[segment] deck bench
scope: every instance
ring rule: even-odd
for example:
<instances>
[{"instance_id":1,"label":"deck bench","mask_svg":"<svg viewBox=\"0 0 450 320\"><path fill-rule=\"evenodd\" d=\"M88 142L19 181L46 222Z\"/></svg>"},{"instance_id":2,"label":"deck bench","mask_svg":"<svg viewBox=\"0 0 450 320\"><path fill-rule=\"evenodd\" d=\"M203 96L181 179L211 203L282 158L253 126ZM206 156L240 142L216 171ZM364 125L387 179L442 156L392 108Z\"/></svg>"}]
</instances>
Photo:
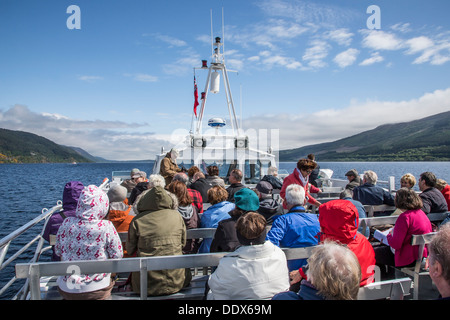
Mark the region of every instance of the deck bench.
<instances>
[{"instance_id":1,"label":"deck bench","mask_svg":"<svg viewBox=\"0 0 450 320\"><path fill-rule=\"evenodd\" d=\"M121 273L140 272L141 291L139 295L130 291L120 291L115 288L112 296L112 300L158 300L201 299L205 292L205 285L209 275L194 276L189 286L177 293L165 296L147 296L147 271L154 270L181 268L210 267L219 265L220 259L228 252L215 253L137 258L128 258L115 260L93 261L77 261L76 264L83 273L96 273L100 272L115 273ZM29 278L30 288L30 296L32 300L38 300L49 297L49 292L41 292L40 283L41 277L53 277L71 274L75 262L46 262L16 265L16 278ZM409 293L411 279L407 278L379 282L360 288L358 299L401 299ZM295 259L304 259L309 257L314 247L304 248L282 248L288 260Z\"/></svg>"},{"instance_id":2,"label":"deck bench","mask_svg":"<svg viewBox=\"0 0 450 320\"><path fill-rule=\"evenodd\" d=\"M423 268L423 259L424 259L423 255L425 247L428 243L430 243L433 238L436 234L436 232L420 235L413 235L411 239L411 245L415 246L419 246L418 252L419 254L414 267L406 268L400 268L400 271L408 275L413 277L414 285L413 299L418 301L419 293L419 281L421 276L429 276L429 271Z\"/></svg>"}]
</instances>

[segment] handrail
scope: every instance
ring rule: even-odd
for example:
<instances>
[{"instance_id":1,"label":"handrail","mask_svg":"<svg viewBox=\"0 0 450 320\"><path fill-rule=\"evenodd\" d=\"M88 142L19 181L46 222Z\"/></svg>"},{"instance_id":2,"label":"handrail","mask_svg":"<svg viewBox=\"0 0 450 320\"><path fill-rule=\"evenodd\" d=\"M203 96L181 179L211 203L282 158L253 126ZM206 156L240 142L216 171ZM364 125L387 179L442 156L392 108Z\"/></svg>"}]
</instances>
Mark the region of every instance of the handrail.
<instances>
[{"instance_id":1,"label":"handrail","mask_svg":"<svg viewBox=\"0 0 450 320\"><path fill-rule=\"evenodd\" d=\"M34 263L39 260L41 254L52 247L50 246L44 247L44 241L43 234L50 217L55 212L62 210L62 201L58 200L55 205L51 209L43 208L40 215L35 218L6 236L0 240L0 272L26 251L37 241L38 241L33 257L30 261L30 263ZM9 248L12 241L16 239L42 221L44 220L44 224L41 233L35 236L22 247L9 257L7 261L4 261L6 257ZM11 280L6 283L0 290L0 297L17 279L14 275ZM17 299L22 292L23 296L27 290L29 281L27 280L20 290L19 289L13 299ZM99 186L99 188L106 192L109 187L109 179L105 178Z\"/></svg>"},{"instance_id":2,"label":"handrail","mask_svg":"<svg viewBox=\"0 0 450 320\"><path fill-rule=\"evenodd\" d=\"M62 202L58 201L56 205L50 209L44 208L41 214L21 227L17 229L0 240L0 272L19 257L33 245L37 241L38 241L33 258L29 261L33 263L36 261L44 250L42 249L44 242L42 235L49 218L53 213L62 209ZM43 220L45 221L41 234L34 237L14 253L5 261L6 256L11 243L13 241L22 235ZM0 290L0 297L17 279L14 275ZM27 280L25 284L19 291L13 299L17 299L17 296L29 285Z\"/></svg>"}]
</instances>

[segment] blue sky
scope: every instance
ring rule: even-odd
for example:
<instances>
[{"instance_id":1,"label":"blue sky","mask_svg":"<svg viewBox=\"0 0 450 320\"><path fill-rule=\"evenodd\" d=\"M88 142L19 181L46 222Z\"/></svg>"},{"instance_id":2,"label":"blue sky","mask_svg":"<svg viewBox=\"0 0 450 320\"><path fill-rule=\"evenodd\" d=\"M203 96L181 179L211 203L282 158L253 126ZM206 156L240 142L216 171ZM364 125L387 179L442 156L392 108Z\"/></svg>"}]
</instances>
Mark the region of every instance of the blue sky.
<instances>
[{"instance_id":1,"label":"blue sky","mask_svg":"<svg viewBox=\"0 0 450 320\"><path fill-rule=\"evenodd\" d=\"M443 0L420 1L350 0L293 1L277 0L178 1L56 0L25 1L0 0L0 127L33 132L61 144L80 147L94 155L116 160L151 159L163 146L167 149L175 143L179 132L191 128L193 99L193 68L201 65L201 59L211 60L211 26L210 13L212 9L214 36L222 36L222 7L224 11L225 35L225 59L227 67L239 73L229 73L235 106L244 128L279 130L279 150L335 140L371 129L381 124L408 121L450 110L450 2ZM204 117L221 116L228 119L224 94L210 95ZM66 12L69 5L78 5L81 13L81 29L68 29L66 23L71 14ZM369 29L366 22L373 14L366 11L371 4L380 8L380 29ZM203 90L207 73L196 70L199 91Z\"/></svg>"}]
</instances>

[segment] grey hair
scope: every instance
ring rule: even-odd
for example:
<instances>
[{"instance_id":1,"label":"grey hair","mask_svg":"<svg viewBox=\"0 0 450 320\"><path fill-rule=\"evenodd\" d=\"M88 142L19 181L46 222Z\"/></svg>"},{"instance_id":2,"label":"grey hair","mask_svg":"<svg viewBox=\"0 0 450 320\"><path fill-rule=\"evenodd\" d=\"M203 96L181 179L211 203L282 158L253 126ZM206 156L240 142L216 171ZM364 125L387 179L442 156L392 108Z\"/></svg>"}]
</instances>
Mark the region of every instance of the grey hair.
<instances>
[{"instance_id":1,"label":"grey hair","mask_svg":"<svg viewBox=\"0 0 450 320\"><path fill-rule=\"evenodd\" d=\"M364 179L365 181L375 185L377 182L378 177L376 173L373 171L369 170L364 172Z\"/></svg>"},{"instance_id":2,"label":"grey hair","mask_svg":"<svg viewBox=\"0 0 450 320\"><path fill-rule=\"evenodd\" d=\"M162 187L163 189L165 186L165 179L159 174L153 174L149 177L148 181L150 188L152 188L158 186Z\"/></svg>"},{"instance_id":3,"label":"grey hair","mask_svg":"<svg viewBox=\"0 0 450 320\"><path fill-rule=\"evenodd\" d=\"M288 205L303 205L305 201L305 191L303 187L297 184L290 184L286 189L285 199Z\"/></svg>"}]
</instances>

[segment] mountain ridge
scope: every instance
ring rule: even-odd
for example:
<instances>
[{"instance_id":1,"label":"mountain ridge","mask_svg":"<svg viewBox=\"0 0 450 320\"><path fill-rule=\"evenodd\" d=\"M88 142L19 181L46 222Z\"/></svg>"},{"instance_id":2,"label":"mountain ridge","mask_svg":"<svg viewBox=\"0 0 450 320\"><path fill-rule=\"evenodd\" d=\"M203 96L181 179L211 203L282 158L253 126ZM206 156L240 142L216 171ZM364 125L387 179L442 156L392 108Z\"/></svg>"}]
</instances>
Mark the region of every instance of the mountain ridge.
<instances>
[{"instance_id":1,"label":"mountain ridge","mask_svg":"<svg viewBox=\"0 0 450 320\"><path fill-rule=\"evenodd\" d=\"M450 111L448 111L420 119L411 121L392 124L384 124L379 126L374 129L334 141L317 144L286 150L279 150L279 161L297 161L310 153L316 154L316 161L450 161Z\"/></svg>"}]
</instances>

